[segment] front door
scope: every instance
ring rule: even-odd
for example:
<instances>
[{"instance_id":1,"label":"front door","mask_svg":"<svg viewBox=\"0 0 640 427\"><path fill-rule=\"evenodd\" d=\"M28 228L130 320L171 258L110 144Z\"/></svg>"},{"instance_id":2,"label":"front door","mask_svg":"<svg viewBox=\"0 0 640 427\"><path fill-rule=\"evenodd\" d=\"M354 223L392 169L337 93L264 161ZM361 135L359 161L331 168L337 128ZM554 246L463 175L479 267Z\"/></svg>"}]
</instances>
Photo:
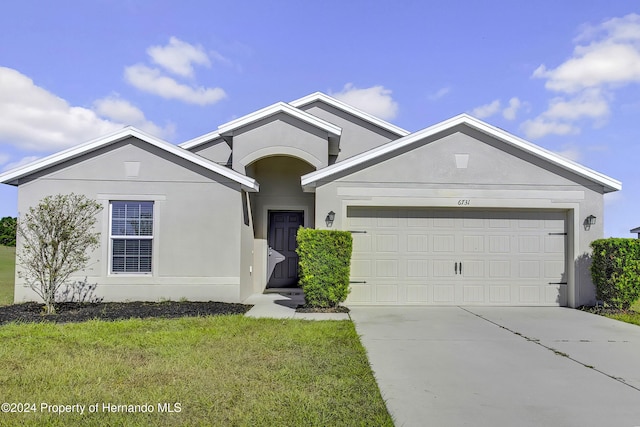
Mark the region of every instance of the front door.
<instances>
[{"instance_id":1,"label":"front door","mask_svg":"<svg viewBox=\"0 0 640 427\"><path fill-rule=\"evenodd\" d=\"M296 252L297 244L296 234L299 227L303 225L304 216L302 211L269 211L268 247L268 280L267 287L290 287L297 286L298 282L298 256Z\"/></svg>"}]
</instances>

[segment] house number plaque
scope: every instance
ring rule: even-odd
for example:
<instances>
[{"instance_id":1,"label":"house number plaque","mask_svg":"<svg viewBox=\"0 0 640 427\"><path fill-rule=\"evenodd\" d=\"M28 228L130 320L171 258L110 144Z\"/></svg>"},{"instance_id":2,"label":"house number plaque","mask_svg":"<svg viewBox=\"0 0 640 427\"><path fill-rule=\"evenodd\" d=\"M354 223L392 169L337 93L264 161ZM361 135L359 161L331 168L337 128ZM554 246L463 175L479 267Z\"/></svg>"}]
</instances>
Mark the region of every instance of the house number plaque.
<instances>
[{"instance_id":1,"label":"house number plaque","mask_svg":"<svg viewBox=\"0 0 640 427\"><path fill-rule=\"evenodd\" d=\"M457 204L460 206L466 206L470 205L470 199L459 199Z\"/></svg>"}]
</instances>

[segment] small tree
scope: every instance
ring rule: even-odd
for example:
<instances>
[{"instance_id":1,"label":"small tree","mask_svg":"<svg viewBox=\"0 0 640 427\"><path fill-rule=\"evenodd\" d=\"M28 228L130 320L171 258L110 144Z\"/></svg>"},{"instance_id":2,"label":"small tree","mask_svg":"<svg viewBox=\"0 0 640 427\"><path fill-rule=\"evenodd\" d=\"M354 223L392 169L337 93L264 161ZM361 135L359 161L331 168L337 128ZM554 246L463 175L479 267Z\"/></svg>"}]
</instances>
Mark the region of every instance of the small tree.
<instances>
[{"instance_id":1,"label":"small tree","mask_svg":"<svg viewBox=\"0 0 640 427\"><path fill-rule=\"evenodd\" d=\"M16 246L17 219L13 217L4 217L0 219L0 245L11 246Z\"/></svg>"},{"instance_id":2,"label":"small tree","mask_svg":"<svg viewBox=\"0 0 640 427\"><path fill-rule=\"evenodd\" d=\"M97 214L103 209L99 203L82 195L70 194L64 195L47 196L18 220L18 233L21 239L17 257L19 263L23 268L18 275L44 300L47 315L55 313L54 304L57 290L67 281L70 275L84 268L89 260L88 250L93 250L98 246L100 233L93 231Z\"/></svg>"}]
</instances>

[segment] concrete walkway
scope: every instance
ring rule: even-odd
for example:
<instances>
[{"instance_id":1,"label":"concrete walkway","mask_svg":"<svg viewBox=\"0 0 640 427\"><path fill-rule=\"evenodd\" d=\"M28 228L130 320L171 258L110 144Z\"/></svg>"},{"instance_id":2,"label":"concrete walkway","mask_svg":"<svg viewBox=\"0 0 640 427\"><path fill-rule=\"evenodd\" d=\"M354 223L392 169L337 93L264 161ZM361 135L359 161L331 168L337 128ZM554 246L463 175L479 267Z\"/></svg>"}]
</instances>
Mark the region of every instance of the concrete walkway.
<instances>
[{"instance_id":1,"label":"concrete walkway","mask_svg":"<svg viewBox=\"0 0 640 427\"><path fill-rule=\"evenodd\" d=\"M296 312L296 307L304 304L304 295L299 292L292 292L285 294L274 293L258 294L253 294L243 302L254 305L245 315L249 317L260 318L271 318L284 319L289 318L293 319L316 320L349 320L349 313L300 313Z\"/></svg>"},{"instance_id":2,"label":"concrete walkway","mask_svg":"<svg viewBox=\"0 0 640 427\"><path fill-rule=\"evenodd\" d=\"M629 426L640 426L640 327L619 322L567 308L425 307L356 307L351 307L351 316L365 348L387 406L397 426Z\"/></svg>"}]
</instances>

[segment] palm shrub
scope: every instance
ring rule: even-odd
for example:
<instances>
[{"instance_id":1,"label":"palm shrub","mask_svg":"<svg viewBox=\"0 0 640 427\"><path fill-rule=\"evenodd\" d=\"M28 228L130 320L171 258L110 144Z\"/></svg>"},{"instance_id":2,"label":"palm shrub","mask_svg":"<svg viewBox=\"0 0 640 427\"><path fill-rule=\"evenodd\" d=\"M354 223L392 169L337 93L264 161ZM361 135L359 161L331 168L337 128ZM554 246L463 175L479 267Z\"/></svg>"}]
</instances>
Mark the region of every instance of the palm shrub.
<instances>
[{"instance_id":1,"label":"palm shrub","mask_svg":"<svg viewBox=\"0 0 640 427\"><path fill-rule=\"evenodd\" d=\"M323 308L334 307L345 300L349 292L350 263L352 250L352 237L350 232L334 230L320 230L304 228L298 228L297 238L300 272L300 285L304 292L307 306Z\"/></svg>"},{"instance_id":2,"label":"palm shrub","mask_svg":"<svg viewBox=\"0 0 640 427\"><path fill-rule=\"evenodd\" d=\"M610 238L596 240L591 243L591 248L593 249L591 269L592 280L596 288L596 297L604 303L619 309L627 310L640 296L640 240L628 238Z\"/></svg>"}]
</instances>

